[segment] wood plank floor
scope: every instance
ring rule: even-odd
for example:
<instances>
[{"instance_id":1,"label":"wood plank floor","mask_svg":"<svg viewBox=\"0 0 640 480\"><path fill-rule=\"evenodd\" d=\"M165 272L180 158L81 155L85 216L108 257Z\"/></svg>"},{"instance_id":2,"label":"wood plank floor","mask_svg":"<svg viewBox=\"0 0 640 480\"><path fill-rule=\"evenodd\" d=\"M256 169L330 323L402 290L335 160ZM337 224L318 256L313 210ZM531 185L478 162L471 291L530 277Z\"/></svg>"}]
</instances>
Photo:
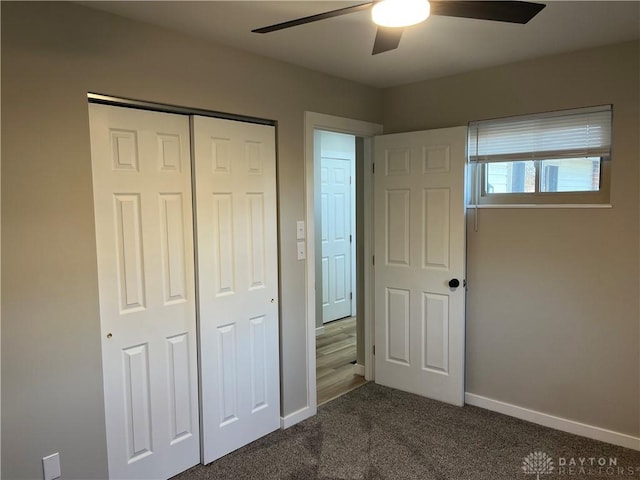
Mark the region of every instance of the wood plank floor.
<instances>
[{"instance_id":1,"label":"wood plank floor","mask_svg":"<svg viewBox=\"0 0 640 480\"><path fill-rule=\"evenodd\" d=\"M366 383L363 376L355 374L356 348L356 317L351 317L325 324L323 334L316 337L316 349L317 399L318 405L325 403Z\"/></svg>"}]
</instances>

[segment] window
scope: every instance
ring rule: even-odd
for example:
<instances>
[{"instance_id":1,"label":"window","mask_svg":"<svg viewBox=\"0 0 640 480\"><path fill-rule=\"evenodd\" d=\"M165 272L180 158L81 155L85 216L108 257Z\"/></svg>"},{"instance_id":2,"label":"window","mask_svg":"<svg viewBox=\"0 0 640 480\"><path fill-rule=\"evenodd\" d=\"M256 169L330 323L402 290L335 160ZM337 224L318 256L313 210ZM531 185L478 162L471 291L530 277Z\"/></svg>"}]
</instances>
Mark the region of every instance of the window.
<instances>
[{"instance_id":1,"label":"window","mask_svg":"<svg viewBox=\"0 0 640 480\"><path fill-rule=\"evenodd\" d=\"M471 203L479 205L558 204L605 204L609 202L609 192L612 108L608 105L579 109L483 121L471 122L469 126L469 161L471 168Z\"/></svg>"}]
</instances>

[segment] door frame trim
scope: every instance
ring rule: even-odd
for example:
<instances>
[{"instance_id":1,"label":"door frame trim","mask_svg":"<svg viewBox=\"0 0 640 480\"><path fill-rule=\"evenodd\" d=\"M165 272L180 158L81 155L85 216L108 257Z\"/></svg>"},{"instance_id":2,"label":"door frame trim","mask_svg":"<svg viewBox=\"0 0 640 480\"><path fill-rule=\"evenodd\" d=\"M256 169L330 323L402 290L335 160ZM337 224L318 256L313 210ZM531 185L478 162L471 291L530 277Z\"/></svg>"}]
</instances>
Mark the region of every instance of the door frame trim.
<instances>
[{"instance_id":1,"label":"door frame trim","mask_svg":"<svg viewBox=\"0 0 640 480\"><path fill-rule=\"evenodd\" d=\"M315 258L316 254L315 235L315 181L314 130L324 130L354 135L365 138L365 163L363 185L365 198L372 199L373 188L372 167L373 159L372 138L383 133L383 127L379 124L313 112L304 111L304 132L305 202L305 210L307 253L305 264L305 285L307 376L307 403L305 415L300 415L300 411L296 412L298 421L313 416L317 413L316 352ZM372 283L373 275L371 262L364 262L364 297L365 310L363 314L365 321L365 340L366 350L365 377L368 381L374 378L372 348ZM373 250L373 209L372 202L365 202L364 209L365 234L364 239L365 259L371 258Z\"/></svg>"}]
</instances>

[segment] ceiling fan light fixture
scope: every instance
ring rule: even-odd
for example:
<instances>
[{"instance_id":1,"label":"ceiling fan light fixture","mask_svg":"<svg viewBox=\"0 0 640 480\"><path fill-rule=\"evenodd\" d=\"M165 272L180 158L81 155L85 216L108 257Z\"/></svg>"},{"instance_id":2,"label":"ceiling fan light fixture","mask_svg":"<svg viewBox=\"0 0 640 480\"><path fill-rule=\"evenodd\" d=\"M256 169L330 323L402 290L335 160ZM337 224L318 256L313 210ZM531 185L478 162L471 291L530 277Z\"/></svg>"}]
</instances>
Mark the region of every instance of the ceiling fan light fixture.
<instances>
[{"instance_id":1,"label":"ceiling fan light fixture","mask_svg":"<svg viewBox=\"0 0 640 480\"><path fill-rule=\"evenodd\" d=\"M372 8L372 19L375 24L384 27L405 27L417 24L423 22L429 17L430 11L430 5L428 0L382 0L375 3Z\"/></svg>"}]
</instances>

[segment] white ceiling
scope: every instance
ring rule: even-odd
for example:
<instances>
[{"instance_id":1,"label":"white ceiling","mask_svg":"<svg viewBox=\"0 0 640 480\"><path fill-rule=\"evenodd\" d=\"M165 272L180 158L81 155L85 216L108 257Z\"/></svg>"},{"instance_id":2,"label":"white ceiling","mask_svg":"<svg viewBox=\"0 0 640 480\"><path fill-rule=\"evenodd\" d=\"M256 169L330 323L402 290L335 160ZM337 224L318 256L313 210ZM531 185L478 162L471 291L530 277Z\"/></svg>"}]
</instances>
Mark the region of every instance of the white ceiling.
<instances>
[{"instance_id":1,"label":"white ceiling","mask_svg":"<svg viewBox=\"0 0 640 480\"><path fill-rule=\"evenodd\" d=\"M141 21L161 26L218 43L377 87L387 87L479 69L526 59L640 38L640 1L542 1L548 6L527 25L433 16L423 23L406 29L398 49L373 56L371 52L376 30L368 10L263 35L251 33L252 29L363 2L358 1L116 1L80 2L85 5Z\"/></svg>"}]
</instances>

